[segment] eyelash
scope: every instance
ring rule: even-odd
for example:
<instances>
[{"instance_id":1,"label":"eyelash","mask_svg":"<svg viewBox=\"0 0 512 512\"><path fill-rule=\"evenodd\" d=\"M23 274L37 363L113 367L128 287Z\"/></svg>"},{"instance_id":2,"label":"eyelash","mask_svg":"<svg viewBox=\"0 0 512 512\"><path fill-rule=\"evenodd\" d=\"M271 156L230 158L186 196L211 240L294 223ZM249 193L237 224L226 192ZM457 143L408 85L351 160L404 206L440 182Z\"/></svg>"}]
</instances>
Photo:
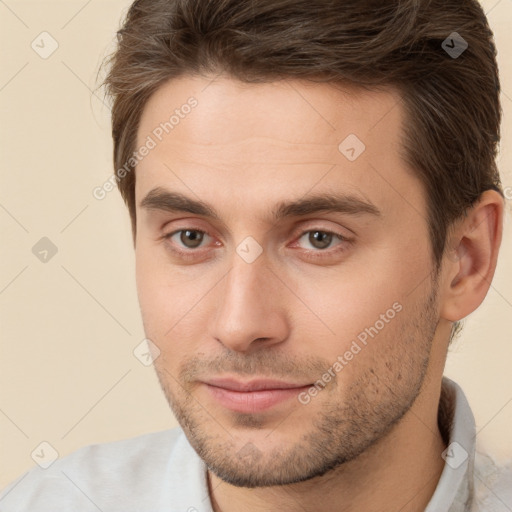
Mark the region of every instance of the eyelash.
<instances>
[{"instance_id":1,"label":"eyelash","mask_svg":"<svg viewBox=\"0 0 512 512\"><path fill-rule=\"evenodd\" d=\"M309 253L307 257L309 259L317 259L335 255L343 252L347 250L346 244L352 244L352 241L339 233L323 229L312 228L301 232L297 239L298 242L304 235L313 232L320 232L324 234L332 235L341 242L333 249L329 249L305 250ZM194 249L182 250L174 247L170 247L171 251L183 258L187 260L195 259L200 249ZM190 231L203 234L204 235L211 236L208 232L199 229L183 228L164 235L163 239L170 240L172 236L185 231Z\"/></svg>"}]
</instances>

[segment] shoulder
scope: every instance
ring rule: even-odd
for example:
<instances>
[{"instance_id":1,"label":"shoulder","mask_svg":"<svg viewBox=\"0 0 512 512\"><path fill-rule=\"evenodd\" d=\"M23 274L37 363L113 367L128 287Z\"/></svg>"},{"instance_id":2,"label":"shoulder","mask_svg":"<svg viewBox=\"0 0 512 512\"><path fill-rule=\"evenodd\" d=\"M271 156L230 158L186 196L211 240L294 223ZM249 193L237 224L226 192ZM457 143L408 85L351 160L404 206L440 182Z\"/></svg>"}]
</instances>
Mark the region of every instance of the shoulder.
<instances>
[{"instance_id":1,"label":"shoulder","mask_svg":"<svg viewBox=\"0 0 512 512\"><path fill-rule=\"evenodd\" d=\"M134 506L139 496L146 500L162 486L158 474L163 477L173 471L169 464L172 454L184 436L183 431L179 428L144 435L120 441L86 446L56 461L47 470L36 466L19 478L0 493L0 512L13 512L29 511L39 512L65 510L85 511L102 509L109 510L119 510L120 496L125 496L130 499L130 507Z\"/></svg>"}]
</instances>

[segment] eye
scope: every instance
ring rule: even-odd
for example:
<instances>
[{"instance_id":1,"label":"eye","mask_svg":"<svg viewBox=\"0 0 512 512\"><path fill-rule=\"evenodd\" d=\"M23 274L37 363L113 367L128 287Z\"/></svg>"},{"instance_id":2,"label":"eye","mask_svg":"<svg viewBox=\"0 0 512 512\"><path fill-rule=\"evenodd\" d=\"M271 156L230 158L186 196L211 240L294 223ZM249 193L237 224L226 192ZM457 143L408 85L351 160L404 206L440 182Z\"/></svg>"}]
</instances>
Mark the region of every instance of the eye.
<instances>
[{"instance_id":1,"label":"eye","mask_svg":"<svg viewBox=\"0 0 512 512\"><path fill-rule=\"evenodd\" d=\"M178 239L180 244L187 249L195 249L199 247L204 238L210 236L205 232L200 230L194 229L186 229L173 232L165 236L165 238L172 241L174 236L179 235Z\"/></svg>"},{"instance_id":2,"label":"eye","mask_svg":"<svg viewBox=\"0 0 512 512\"><path fill-rule=\"evenodd\" d=\"M332 242L337 239L341 242L345 242L346 241L345 237L337 233L327 231L323 230L318 230L309 230L305 232L299 237L299 241L307 236L307 243L311 244L314 249L318 249L323 250L328 249Z\"/></svg>"},{"instance_id":3,"label":"eye","mask_svg":"<svg viewBox=\"0 0 512 512\"><path fill-rule=\"evenodd\" d=\"M334 256L347 250L352 243L352 241L339 233L321 229L311 229L301 233L294 245L304 249L304 257L312 260ZM183 229L174 231L168 234L164 235L168 249L178 257L184 260L197 261L198 257L202 259L205 255L207 251L207 246L211 244L208 239L213 239L208 233L199 229ZM219 241L212 244L217 247L222 245ZM304 247L304 243L309 244L309 247ZM304 238L305 242L301 242Z\"/></svg>"}]
</instances>

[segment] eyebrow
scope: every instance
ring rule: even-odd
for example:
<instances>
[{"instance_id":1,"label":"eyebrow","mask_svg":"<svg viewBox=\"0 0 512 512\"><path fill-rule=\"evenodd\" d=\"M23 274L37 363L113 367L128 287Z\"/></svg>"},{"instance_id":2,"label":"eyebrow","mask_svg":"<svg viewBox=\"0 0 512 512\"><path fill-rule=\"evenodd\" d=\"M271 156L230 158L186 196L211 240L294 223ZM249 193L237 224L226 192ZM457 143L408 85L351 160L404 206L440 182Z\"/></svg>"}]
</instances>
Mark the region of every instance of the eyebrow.
<instances>
[{"instance_id":1,"label":"eyebrow","mask_svg":"<svg viewBox=\"0 0 512 512\"><path fill-rule=\"evenodd\" d=\"M271 211L271 217L275 220L280 220L287 217L302 216L323 212L335 212L353 215L369 214L380 217L381 212L375 205L350 194L317 193L308 195L296 200L279 202ZM156 187L150 191L140 203L140 207L149 210L158 210L170 212L185 212L210 218L221 221L220 216L213 207L202 201L193 199L181 193L167 190L161 187Z\"/></svg>"}]
</instances>

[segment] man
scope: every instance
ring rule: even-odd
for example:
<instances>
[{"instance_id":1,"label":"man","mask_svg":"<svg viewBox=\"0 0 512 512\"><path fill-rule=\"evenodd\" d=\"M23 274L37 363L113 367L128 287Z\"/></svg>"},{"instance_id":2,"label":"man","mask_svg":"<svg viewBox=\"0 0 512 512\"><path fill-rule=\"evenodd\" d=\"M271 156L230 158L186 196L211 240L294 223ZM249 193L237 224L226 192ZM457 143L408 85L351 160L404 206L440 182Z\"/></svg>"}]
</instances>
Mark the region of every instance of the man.
<instances>
[{"instance_id":1,"label":"man","mask_svg":"<svg viewBox=\"0 0 512 512\"><path fill-rule=\"evenodd\" d=\"M106 82L112 98L115 178L129 209L133 228L138 292L144 326L160 383L181 428L114 443L86 447L42 470L38 469L3 492L0 510L205 511L425 511L512 510L510 473L497 473L485 498L475 492L486 458L475 464L475 422L462 389L443 375L448 346L462 319L476 309L486 296L495 270L502 233L503 196L495 160L500 121L499 84L492 35L480 6L474 1L347 2L320 0L137 0L127 14Z\"/></svg>"}]
</instances>

